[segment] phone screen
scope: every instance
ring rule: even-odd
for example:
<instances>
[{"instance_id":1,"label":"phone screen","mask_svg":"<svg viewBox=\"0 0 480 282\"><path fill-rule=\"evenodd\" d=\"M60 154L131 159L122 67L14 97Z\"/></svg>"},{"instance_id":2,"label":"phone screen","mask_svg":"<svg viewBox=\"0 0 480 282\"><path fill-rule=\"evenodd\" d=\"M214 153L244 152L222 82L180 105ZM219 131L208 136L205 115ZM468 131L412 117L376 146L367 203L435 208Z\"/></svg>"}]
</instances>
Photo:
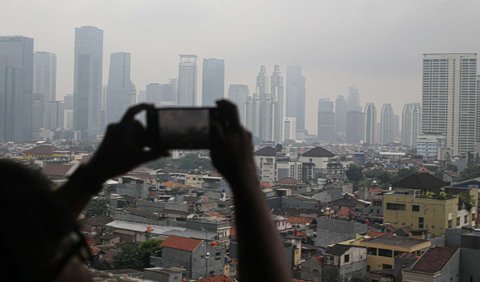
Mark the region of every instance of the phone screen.
<instances>
[{"instance_id":1,"label":"phone screen","mask_svg":"<svg viewBox=\"0 0 480 282\"><path fill-rule=\"evenodd\" d=\"M178 149L205 149L209 148L210 134L210 116L209 109L203 108L194 109L194 108L180 109L170 108L168 109L159 109L158 112L159 141L167 148Z\"/></svg>"}]
</instances>

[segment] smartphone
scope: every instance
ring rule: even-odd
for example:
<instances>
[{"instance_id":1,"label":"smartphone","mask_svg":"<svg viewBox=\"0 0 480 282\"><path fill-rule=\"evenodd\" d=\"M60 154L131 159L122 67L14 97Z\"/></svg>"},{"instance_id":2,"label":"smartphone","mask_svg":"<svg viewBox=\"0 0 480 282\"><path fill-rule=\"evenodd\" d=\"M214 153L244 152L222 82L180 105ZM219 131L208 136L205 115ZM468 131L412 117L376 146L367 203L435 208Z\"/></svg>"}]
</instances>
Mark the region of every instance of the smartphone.
<instances>
[{"instance_id":1,"label":"smartphone","mask_svg":"<svg viewBox=\"0 0 480 282\"><path fill-rule=\"evenodd\" d=\"M211 121L214 109L205 107L199 108L158 108L147 113L147 128L152 142L151 147L154 149L210 149L210 133Z\"/></svg>"}]
</instances>

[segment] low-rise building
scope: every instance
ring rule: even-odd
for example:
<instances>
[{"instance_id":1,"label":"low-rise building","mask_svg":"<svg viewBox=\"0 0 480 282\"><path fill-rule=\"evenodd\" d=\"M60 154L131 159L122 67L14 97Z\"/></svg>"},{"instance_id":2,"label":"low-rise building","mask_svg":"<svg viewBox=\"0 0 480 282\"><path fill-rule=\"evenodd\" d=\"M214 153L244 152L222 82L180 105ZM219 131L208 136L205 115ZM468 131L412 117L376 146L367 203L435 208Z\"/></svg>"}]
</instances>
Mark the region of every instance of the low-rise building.
<instances>
[{"instance_id":1,"label":"low-rise building","mask_svg":"<svg viewBox=\"0 0 480 282\"><path fill-rule=\"evenodd\" d=\"M403 281L430 281L435 282L452 281L456 282L460 281L460 250L456 248L446 247L432 247L423 255L408 269L403 270L402 273Z\"/></svg>"}]
</instances>

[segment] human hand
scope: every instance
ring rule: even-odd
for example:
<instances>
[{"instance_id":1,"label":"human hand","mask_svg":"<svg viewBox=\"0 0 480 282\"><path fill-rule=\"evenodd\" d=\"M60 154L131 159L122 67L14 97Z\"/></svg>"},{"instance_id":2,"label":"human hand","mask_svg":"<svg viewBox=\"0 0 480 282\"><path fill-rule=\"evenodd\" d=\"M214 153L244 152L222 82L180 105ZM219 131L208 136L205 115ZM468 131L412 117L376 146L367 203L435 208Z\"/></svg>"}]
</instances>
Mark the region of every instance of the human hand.
<instances>
[{"instance_id":1,"label":"human hand","mask_svg":"<svg viewBox=\"0 0 480 282\"><path fill-rule=\"evenodd\" d=\"M90 174L101 182L105 181L112 177L123 174L131 170L141 164L158 158L162 156L167 156L168 152L165 150L156 151L148 150L149 141L147 131L139 121L135 119L135 115L144 110L153 110L154 106L147 104L139 104L129 108L123 117L120 122L111 124L108 127L104 138L100 146L86 166Z\"/></svg>"},{"instance_id":2,"label":"human hand","mask_svg":"<svg viewBox=\"0 0 480 282\"><path fill-rule=\"evenodd\" d=\"M213 164L218 171L230 182L235 181L240 177L245 177L244 173L252 173L255 177L255 165L253 159L253 152L252 137L250 133L241 126L238 113L237 108L234 104L226 100L221 100L216 102L218 111L218 117L212 121L212 125L211 156Z\"/></svg>"}]
</instances>

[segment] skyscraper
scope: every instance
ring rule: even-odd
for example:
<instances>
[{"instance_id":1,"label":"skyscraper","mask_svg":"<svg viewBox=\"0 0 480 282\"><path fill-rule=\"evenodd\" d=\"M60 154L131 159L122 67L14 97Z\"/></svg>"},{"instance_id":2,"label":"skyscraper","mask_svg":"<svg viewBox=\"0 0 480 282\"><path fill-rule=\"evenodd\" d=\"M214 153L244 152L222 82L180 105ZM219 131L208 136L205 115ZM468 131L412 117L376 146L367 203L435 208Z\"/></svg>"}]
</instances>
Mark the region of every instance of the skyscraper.
<instances>
[{"instance_id":1,"label":"skyscraper","mask_svg":"<svg viewBox=\"0 0 480 282\"><path fill-rule=\"evenodd\" d=\"M284 95L283 78L281 75L280 68L278 65L274 65L274 70L271 76L271 84L270 82L271 90L270 94L272 101L272 111L273 137L273 141L279 143L283 142L284 116Z\"/></svg>"},{"instance_id":2,"label":"skyscraper","mask_svg":"<svg viewBox=\"0 0 480 282\"><path fill-rule=\"evenodd\" d=\"M33 46L34 42L32 38L20 36L2 36L0 39L0 139L15 141L30 141L32 137L32 101L33 79Z\"/></svg>"},{"instance_id":3,"label":"skyscraper","mask_svg":"<svg viewBox=\"0 0 480 282\"><path fill-rule=\"evenodd\" d=\"M89 26L84 26L75 29L75 46L74 69L73 114L73 124L74 130L80 131L83 139L94 139L101 129L101 123L102 85L103 46L103 31L95 27Z\"/></svg>"},{"instance_id":4,"label":"skyscraper","mask_svg":"<svg viewBox=\"0 0 480 282\"><path fill-rule=\"evenodd\" d=\"M225 73L224 60L220 59L213 58L203 59L202 85L202 106L215 106L215 101L219 100L224 98L225 77Z\"/></svg>"},{"instance_id":5,"label":"skyscraper","mask_svg":"<svg viewBox=\"0 0 480 282\"><path fill-rule=\"evenodd\" d=\"M153 83L149 83L146 87L146 101L150 103L154 104L158 106L175 106L177 101L175 93L176 79L170 79L168 84Z\"/></svg>"},{"instance_id":6,"label":"skyscraper","mask_svg":"<svg viewBox=\"0 0 480 282\"><path fill-rule=\"evenodd\" d=\"M347 107L347 103L343 95L338 95L335 101L335 128L336 134L340 137L345 137L346 133L346 121Z\"/></svg>"},{"instance_id":7,"label":"skyscraper","mask_svg":"<svg viewBox=\"0 0 480 282\"><path fill-rule=\"evenodd\" d=\"M348 91L347 102L347 110L350 111L361 111L360 100L360 96L359 92L357 88L352 86L353 87L349 87Z\"/></svg>"},{"instance_id":8,"label":"skyscraper","mask_svg":"<svg viewBox=\"0 0 480 282\"><path fill-rule=\"evenodd\" d=\"M364 128L365 128L364 140L366 144L375 144L375 139L376 117L377 115L375 105L372 103L367 103L365 107L364 116L365 124Z\"/></svg>"},{"instance_id":9,"label":"skyscraper","mask_svg":"<svg viewBox=\"0 0 480 282\"><path fill-rule=\"evenodd\" d=\"M381 111L380 122L380 143L383 144L387 144L393 141L394 139L394 116L393 109L391 104L383 104Z\"/></svg>"},{"instance_id":10,"label":"skyscraper","mask_svg":"<svg viewBox=\"0 0 480 282\"><path fill-rule=\"evenodd\" d=\"M318 128L317 132L318 140L322 142L333 143L335 140L335 115L334 110L333 112L334 106L333 101L327 98L319 99L318 108Z\"/></svg>"},{"instance_id":11,"label":"skyscraper","mask_svg":"<svg viewBox=\"0 0 480 282\"><path fill-rule=\"evenodd\" d=\"M272 141L273 137L272 110L272 98L268 92L268 80L267 76L266 67L262 65L259 73L257 76L256 89L256 93L259 99L259 138L263 141Z\"/></svg>"},{"instance_id":12,"label":"skyscraper","mask_svg":"<svg viewBox=\"0 0 480 282\"><path fill-rule=\"evenodd\" d=\"M50 109L55 109L55 107L49 107L49 101L56 101L56 56L54 53L44 52L35 52L34 56L33 79L33 104L32 108L33 122L33 129L46 128L54 129L46 125L54 123L49 122L50 116L56 114L47 112Z\"/></svg>"},{"instance_id":13,"label":"skyscraper","mask_svg":"<svg viewBox=\"0 0 480 282\"><path fill-rule=\"evenodd\" d=\"M476 53L439 53L435 54L423 54L422 95L422 125L421 129L423 134L438 134L446 136L446 146L451 149L453 155L462 154L473 151L477 136L479 122L478 117L478 110L479 102L476 77L477 73L477 64Z\"/></svg>"},{"instance_id":14,"label":"skyscraper","mask_svg":"<svg viewBox=\"0 0 480 282\"><path fill-rule=\"evenodd\" d=\"M305 130L305 98L306 94L305 83L305 77L302 76L301 70L301 66L294 65L287 66L286 89L286 117L296 117L296 128L299 130Z\"/></svg>"},{"instance_id":15,"label":"skyscraper","mask_svg":"<svg viewBox=\"0 0 480 282\"><path fill-rule=\"evenodd\" d=\"M177 99L177 105L182 106L195 106L197 103L197 67L196 63L197 55L180 55L179 71L178 80L178 85L177 92L178 90Z\"/></svg>"},{"instance_id":16,"label":"skyscraper","mask_svg":"<svg viewBox=\"0 0 480 282\"><path fill-rule=\"evenodd\" d=\"M254 137L260 138L260 100L257 93L255 93L251 96L247 98L246 107L246 125L247 129L251 132Z\"/></svg>"},{"instance_id":17,"label":"skyscraper","mask_svg":"<svg viewBox=\"0 0 480 282\"><path fill-rule=\"evenodd\" d=\"M351 144L359 144L364 140L365 128L364 114L360 111L348 111L346 117L346 141Z\"/></svg>"},{"instance_id":18,"label":"skyscraper","mask_svg":"<svg viewBox=\"0 0 480 282\"><path fill-rule=\"evenodd\" d=\"M416 147L417 137L420 132L420 126L421 108L420 103L408 103L404 105L402 113L402 121L401 140L401 144L412 147Z\"/></svg>"},{"instance_id":19,"label":"skyscraper","mask_svg":"<svg viewBox=\"0 0 480 282\"><path fill-rule=\"evenodd\" d=\"M241 122L244 125L246 125L246 107L247 101L249 94L249 90L247 85L236 84L232 84L229 86L228 93L228 99L233 102L237 106Z\"/></svg>"},{"instance_id":20,"label":"skyscraper","mask_svg":"<svg viewBox=\"0 0 480 282\"><path fill-rule=\"evenodd\" d=\"M136 93L135 86L131 80L130 71L131 73L131 62L130 53L119 52L117 53L112 53L110 59L109 79L108 82L106 96L106 120L107 124L118 121L123 115L128 107L129 107L135 103L135 97Z\"/></svg>"}]
</instances>

